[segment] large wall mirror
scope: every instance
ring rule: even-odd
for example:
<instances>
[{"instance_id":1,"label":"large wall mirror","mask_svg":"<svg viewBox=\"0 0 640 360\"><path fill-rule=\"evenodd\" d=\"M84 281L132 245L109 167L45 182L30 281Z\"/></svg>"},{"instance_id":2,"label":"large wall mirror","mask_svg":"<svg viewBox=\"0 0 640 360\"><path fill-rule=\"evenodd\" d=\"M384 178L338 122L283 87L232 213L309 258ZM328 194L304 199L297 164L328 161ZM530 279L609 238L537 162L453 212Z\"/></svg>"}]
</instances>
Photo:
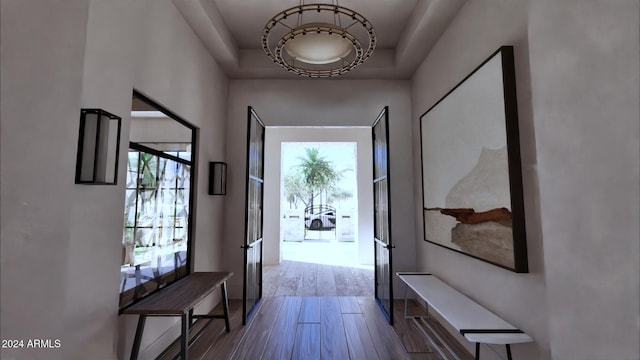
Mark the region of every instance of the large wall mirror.
<instances>
[{"instance_id":1,"label":"large wall mirror","mask_svg":"<svg viewBox=\"0 0 640 360\"><path fill-rule=\"evenodd\" d=\"M133 94L127 167L122 254L120 294L120 310L129 305L187 275L190 270L190 252L192 241L192 222L194 175L196 128L175 114L135 90Z\"/></svg>"}]
</instances>

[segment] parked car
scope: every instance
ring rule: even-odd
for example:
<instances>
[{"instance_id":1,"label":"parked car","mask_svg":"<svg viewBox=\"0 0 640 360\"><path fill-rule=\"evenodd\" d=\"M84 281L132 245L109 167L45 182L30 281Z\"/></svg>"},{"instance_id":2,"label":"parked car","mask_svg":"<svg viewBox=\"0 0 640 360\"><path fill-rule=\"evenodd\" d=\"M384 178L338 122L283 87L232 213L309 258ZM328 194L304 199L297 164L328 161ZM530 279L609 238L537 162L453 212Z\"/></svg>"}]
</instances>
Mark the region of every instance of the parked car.
<instances>
[{"instance_id":1,"label":"parked car","mask_svg":"<svg viewBox=\"0 0 640 360\"><path fill-rule=\"evenodd\" d=\"M335 209L329 209L310 214L305 214L305 227L311 230L330 229L335 228L336 224L336 215Z\"/></svg>"}]
</instances>

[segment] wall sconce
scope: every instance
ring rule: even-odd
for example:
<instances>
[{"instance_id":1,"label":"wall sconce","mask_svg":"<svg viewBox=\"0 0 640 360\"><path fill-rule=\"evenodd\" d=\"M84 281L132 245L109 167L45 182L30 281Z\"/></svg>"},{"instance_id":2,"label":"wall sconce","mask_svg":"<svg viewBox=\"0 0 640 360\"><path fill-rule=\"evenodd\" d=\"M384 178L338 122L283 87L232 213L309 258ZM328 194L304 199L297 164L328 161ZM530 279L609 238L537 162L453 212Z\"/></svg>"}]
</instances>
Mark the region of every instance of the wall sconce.
<instances>
[{"instance_id":1,"label":"wall sconce","mask_svg":"<svg viewBox=\"0 0 640 360\"><path fill-rule=\"evenodd\" d=\"M121 123L121 118L101 109L81 109L80 124L75 182L77 184L114 185L117 183L117 174L119 151Z\"/></svg>"},{"instance_id":2,"label":"wall sconce","mask_svg":"<svg viewBox=\"0 0 640 360\"><path fill-rule=\"evenodd\" d=\"M223 162L209 162L209 195L226 195L226 184L227 164Z\"/></svg>"}]
</instances>

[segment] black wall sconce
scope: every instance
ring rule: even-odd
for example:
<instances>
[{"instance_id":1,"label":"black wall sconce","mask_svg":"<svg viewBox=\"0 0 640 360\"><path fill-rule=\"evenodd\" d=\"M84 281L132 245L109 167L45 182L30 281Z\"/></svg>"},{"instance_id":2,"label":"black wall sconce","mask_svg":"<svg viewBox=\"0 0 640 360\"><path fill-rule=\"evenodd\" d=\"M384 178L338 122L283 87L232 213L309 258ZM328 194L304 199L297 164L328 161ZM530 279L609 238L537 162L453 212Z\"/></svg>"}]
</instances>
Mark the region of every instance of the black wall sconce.
<instances>
[{"instance_id":1,"label":"black wall sconce","mask_svg":"<svg viewBox=\"0 0 640 360\"><path fill-rule=\"evenodd\" d=\"M209 195L226 195L226 184L227 164L223 162L209 162Z\"/></svg>"},{"instance_id":2,"label":"black wall sconce","mask_svg":"<svg viewBox=\"0 0 640 360\"><path fill-rule=\"evenodd\" d=\"M121 118L101 109L81 109L75 183L80 184L107 185L113 185L117 184L117 175L119 151L121 123Z\"/></svg>"}]
</instances>

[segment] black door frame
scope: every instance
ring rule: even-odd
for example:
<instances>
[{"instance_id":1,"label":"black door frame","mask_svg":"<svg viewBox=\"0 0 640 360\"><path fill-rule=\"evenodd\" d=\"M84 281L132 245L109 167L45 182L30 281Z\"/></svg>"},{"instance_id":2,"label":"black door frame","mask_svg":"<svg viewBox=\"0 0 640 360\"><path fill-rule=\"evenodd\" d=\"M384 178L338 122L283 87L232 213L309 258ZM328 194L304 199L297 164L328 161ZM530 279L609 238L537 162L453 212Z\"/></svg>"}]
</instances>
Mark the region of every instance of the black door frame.
<instances>
[{"instance_id":1,"label":"black door frame","mask_svg":"<svg viewBox=\"0 0 640 360\"><path fill-rule=\"evenodd\" d=\"M245 235L242 247L244 254L243 295L243 325L246 325L253 311L259 303L262 297L262 288L263 236L263 230L264 188L264 168L265 128L264 124L251 106L248 107L247 136L247 157L246 180L245 217ZM250 187L253 180L262 183L260 194L260 202L259 206L260 216L258 227L260 236L253 241L249 242L250 220ZM259 261L257 262L259 267L256 272L254 281L257 281L258 292L257 297L249 310L247 307L248 286L255 286L255 284L249 284L249 253L253 254L255 261L255 251L259 252ZM256 121L258 127L262 128L259 156L262 156L258 160L260 163L257 176L251 174L251 167L252 155L251 151L252 133L252 121Z\"/></svg>"},{"instance_id":2,"label":"black door frame","mask_svg":"<svg viewBox=\"0 0 640 360\"><path fill-rule=\"evenodd\" d=\"M393 312L393 270L392 251L395 247L392 242L391 227L390 172L389 143L389 107L385 106L372 125L372 145L373 167L372 171L373 175L374 224L374 294L376 301L387 318L389 324L393 325L394 321ZM386 221L387 230L386 239L380 239L376 238L376 231L378 227L376 213L376 183L386 179L386 198L387 212ZM386 250L388 259L388 269L389 299L388 310L385 306L384 299L380 299L378 292L379 277L378 270L379 252L380 248ZM376 149L375 128L379 125L384 125L383 129L385 136L385 152L386 162L384 165L385 173L377 177L376 170Z\"/></svg>"}]
</instances>

